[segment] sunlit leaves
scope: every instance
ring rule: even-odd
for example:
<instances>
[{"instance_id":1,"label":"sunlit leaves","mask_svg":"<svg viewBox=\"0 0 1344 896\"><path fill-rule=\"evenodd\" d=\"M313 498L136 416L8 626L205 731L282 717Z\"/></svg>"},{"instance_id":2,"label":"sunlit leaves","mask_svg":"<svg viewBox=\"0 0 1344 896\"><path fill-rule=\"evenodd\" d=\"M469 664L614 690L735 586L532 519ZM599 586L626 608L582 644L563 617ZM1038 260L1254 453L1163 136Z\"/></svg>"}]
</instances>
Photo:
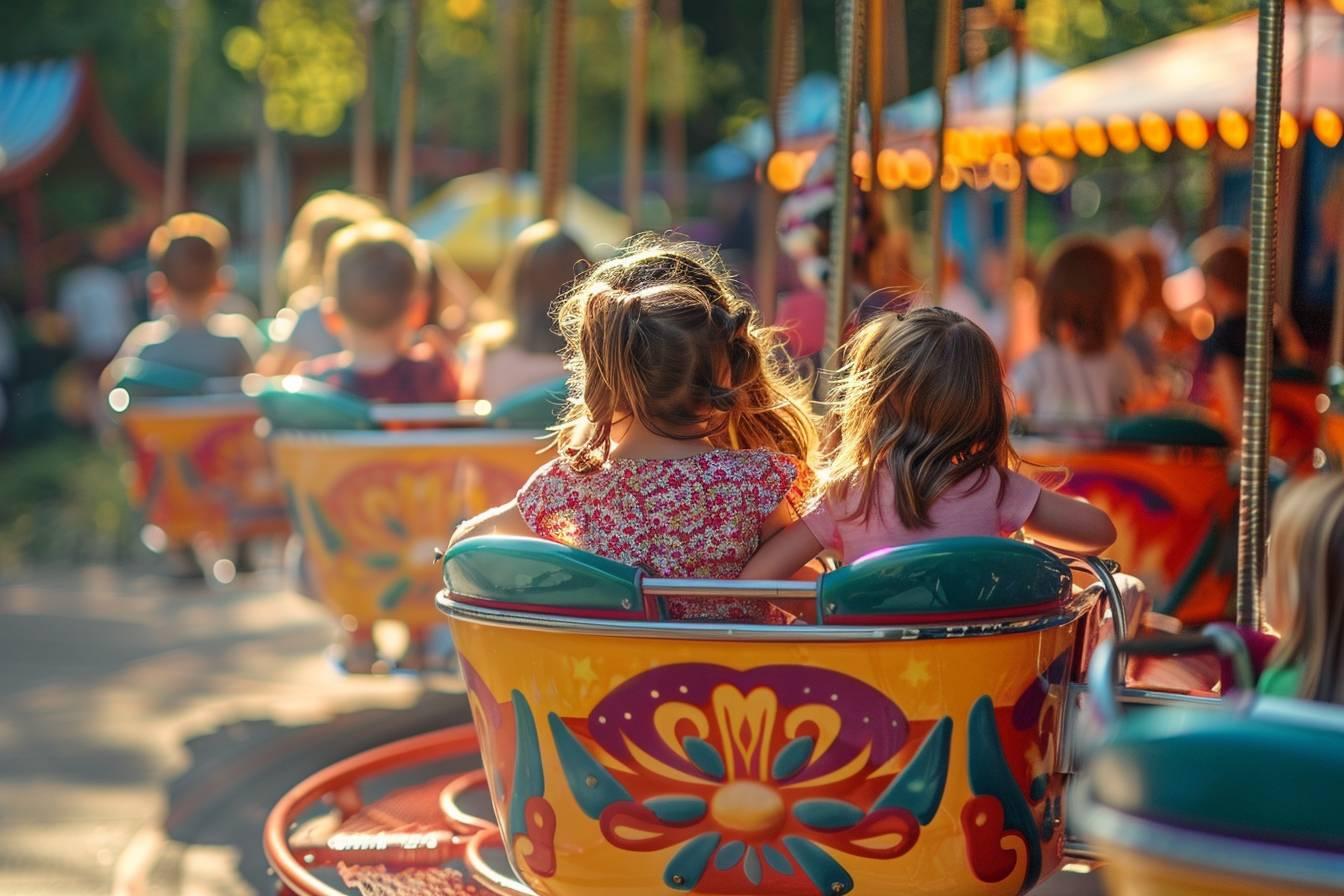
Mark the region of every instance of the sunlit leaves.
<instances>
[{"instance_id":1,"label":"sunlit leaves","mask_svg":"<svg viewBox=\"0 0 1344 896\"><path fill-rule=\"evenodd\" d=\"M231 66L258 79L266 90L264 114L270 127L297 134L326 136L338 128L346 107L364 91L366 80L364 60L356 41L353 8L349 0L263 0L258 11L258 27L233 27L224 37L223 51Z\"/></svg>"},{"instance_id":2,"label":"sunlit leaves","mask_svg":"<svg viewBox=\"0 0 1344 896\"><path fill-rule=\"evenodd\" d=\"M1049 56L1070 65L1085 63L1186 29L1218 20L1254 7L1254 0L1201 0L1157 3L1146 0L1033 0L1028 6L1027 25L1030 45Z\"/></svg>"}]
</instances>

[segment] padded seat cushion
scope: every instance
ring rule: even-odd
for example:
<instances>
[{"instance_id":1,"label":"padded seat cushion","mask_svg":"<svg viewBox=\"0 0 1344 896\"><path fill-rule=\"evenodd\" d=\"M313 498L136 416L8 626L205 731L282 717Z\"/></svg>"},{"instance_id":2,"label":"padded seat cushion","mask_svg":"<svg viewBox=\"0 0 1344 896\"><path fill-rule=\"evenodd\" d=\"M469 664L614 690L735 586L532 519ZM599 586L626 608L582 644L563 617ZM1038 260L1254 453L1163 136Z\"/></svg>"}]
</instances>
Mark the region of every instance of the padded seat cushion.
<instances>
[{"instance_id":1,"label":"padded seat cushion","mask_svg":"<svg viewBox=\"0 0 1344 896\"><path fill-rule=\"evenodd\" d=\"M497 402L490 415L491 425L497 428L542 430L553 426L566 401L567 391L567 378L562 377L524 390Z\"/></svg>"},{"instance_id":2,"label":"padded seat cushion","mask_svg":"<svg viewBox=\"0 0 1344 896\"><path fill-rule=\"evenodd\" d=\"M1155 414L1131 417L1112 421L1107 428L1107 436L1110 441L1122 444L1149 445L1180 447L1202 447L1225 448L1229 444L1224 434L1216 428L1202 421L1188 417Z\"/></svg>"},{"instance_id":3,"label":"padded seat cushion","mask_svg":"<svg viewBox=\"0 0 1344 896\"><path fill-rule=\"evenodd\" d=\"M118 362L121 368L114 387L121 388L134 397L169 397L190 396L202 394L207 378L199 373L135 358L128 358Z\"/></svg>"},{"instance_id":4,"label":"padded seat cushion","mask_svg":"<svg viewBox=\"0 0 1344 896\"><path fill-rule=\"evenodd\" d=\"M302 430L368 430L378 428L371 415L370 405L361 399L316 381L296 376L288 376L270 380L257 398L263 414L275 429Z\"/></svg>"},{"instance_id":5,"label":"padded seat cushion","mask_svg":"<svg viewBox=\"0 0 1344 896\"><path fill-rule=\"evenodd\" d=\"M444 558L444 581L454 599L504 608L563 611L565 615L641 618L645 615L641 587L642 571L621 563L557 543L539 539L503 536L494 536L464 540L449 550Z\"/></svg>"},{"instance_id":6,"label":"padded seat cushion","mask_svg":"<svg viewBox=\"0 0 1344 896\"><path fill-rule=\"evenodd\" d=\"M1344 853L1344 813L1339 810L1344 794L1344 709L1298 701L1264 701L1270 703L1300 705L1301 723L1279 714L1271 718L1218 710L1171 708L1129 711L1089 760L1088 773L1095 800L1125 813L1184 828L1256 841L1283 843Z\"/></svg>"},{"instance_id":7,"label":"padded seat cushion","mask_svg":"<svg viewBox=\"0 0 1344 896\"><path fill-rule=\"evenodd\" d=\"M952 624L1012 619L1057 610L1072 597L1072 575L1067 565L1052 553L1036 546L1004 538L967 537L936 540L879 551L823 576L820 585L821 619L830 624Z\"/></svg>"}]
</instances>

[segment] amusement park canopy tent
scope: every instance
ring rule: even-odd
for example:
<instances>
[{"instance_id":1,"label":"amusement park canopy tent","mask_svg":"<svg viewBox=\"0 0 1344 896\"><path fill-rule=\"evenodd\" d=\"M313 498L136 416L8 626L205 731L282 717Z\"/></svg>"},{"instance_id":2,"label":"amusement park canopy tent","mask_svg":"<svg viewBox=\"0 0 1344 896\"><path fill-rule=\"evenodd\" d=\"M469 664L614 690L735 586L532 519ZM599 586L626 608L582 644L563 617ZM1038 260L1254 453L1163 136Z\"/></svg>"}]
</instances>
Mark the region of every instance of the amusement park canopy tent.
<instances>
[{"instance_id":1,"label":"amusement park canopy tent","mask_svg":"<svg viewBox=\"0 0 1344 896\"><path fill-rule=\"evenodd\" d=\"M540 218L539 181L530 173L519 173L510 181L504 171L497 169L454 178L411 212L410 225L419 237L440 244L461 268L481 278L498 267L511 241L527 226ZM562 205L562 224L590 257L604 257L631 234L630 219L576 186L569 186Z\"/></svg>"},{"instance_id":2,"label":"amusement park canopy tent","mask_svg":"<svg viewBox=\"0 0 1344 896\"><path fill-rule=\"evenodd\" d=\"M0 68L0 195L13 195L17 206L29 305L34 306L42 301L45 269L41 251L41 216L36 181L57 161L83 125L106 165L145 200L154 200L161 192L162 176L155 166L144 159L120 132L99 97L90 64L84 59L15 64Z\"/></svg>"},{"instance_id":3,"label":"amusement park canopy tent","mask_svg":"<svg viewBox=\"0 0 1344 896\"><path fill-rule=\"evenodd\" d=\"M50 167L71 142L81 124L87 125L89 135L108 165L121 179L142 192L156 194L161 188L161 173L132 147L121 134L100 101L89 63L84 59L23 63L0 67L0 194L22 188Z\"/></svg>"},{"instance_id":4,"label":"amusement park canopy tent","mask_svg":"<svg viewBox=\"0 0 1344 896\"><path fill-rule=\"evenodd\" d=\"M811 145L830 139L835 132L840 101L838 82L831 74L812 73L802 79L788 97L782 119L780 141L783 146ZM955 110L969 110L1012 101L1016 74L1016 60L1012 52L1002 52L949 79L949 106ZM710 178L725 179L749 176L771 150L769 124L763 116L745 125L737 134L704 152L697 165ZM938 98L932 87L912 95L887 107L883 113L884 129L893 136L926 135L937 128ZM1064 71L1063 67L1032 51L1024 54L1024 91L1043 85ZM862 114L859 127L866 132L868 116Z\"/></svg>"},{"instance_id":5,"label":"amusement park canopy tent","mask_svg":"<svg viewBox=\"0 0 1344 896\"><path fill-rule=\"evenodd\" d=\"M1231 115L1247 116L1254 108L1258 15L1249 12L1214 24L1195 28L1080 67L1031 90L1026 98L1023 121L1041 126L1059 122L1077 128L1079 122L1098 122L1114 132L1116 122L1163 121L1177 125L1177 136L1187 143L1201 143L1195 121L1219 123L1218 133L1239 148L1245 133L1228 120ZM1289 5L1286 15L1283 66L1283 107L1286 112L1309 121L1319 109L1337 113L1344 108L1344 16L1329 9L1313 8L1304 17L1298 5ZM993 107L963 115L954 106L953 115L958 128L1012 129L1012 103L1002 102ZM1144 142L1163 144L1158 128L1158 138ZM1183 134L1182 124L1193 132Z\"/></svg>"}]
</instances>

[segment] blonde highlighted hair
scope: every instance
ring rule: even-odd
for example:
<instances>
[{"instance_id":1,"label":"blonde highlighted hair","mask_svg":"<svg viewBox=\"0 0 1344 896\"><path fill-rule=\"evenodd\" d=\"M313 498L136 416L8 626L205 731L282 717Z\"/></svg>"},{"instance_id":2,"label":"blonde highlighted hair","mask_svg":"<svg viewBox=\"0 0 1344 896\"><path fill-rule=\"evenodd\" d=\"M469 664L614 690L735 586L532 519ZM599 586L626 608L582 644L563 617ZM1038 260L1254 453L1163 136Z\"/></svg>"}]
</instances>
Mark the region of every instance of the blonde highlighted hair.
<instances>
[{"instance_id":1,"label":"blonde highlighted hair","mask_svg":"<svg viewBox=\"0 0 1344 896\"><path fill-rule=\"evenodd\" d=\"M1344 704L1344 474L1314 476L1285 486L1275 504L1263 591L1267 620L1283 634L1270 659L1270 665L1300 668L1300 698Z\"/></svg>"},{"instance_id":2,"label":"blonde highlighted hair","mask_svg":"<svg viewBox=\"0 0 1344 896\"><path fill-rule=\"evenodd\" d=\"M714 252L692 241L675 242L649 234L634 238L618 255L585 271L557 306L556 319L570 376L568 410L554 432L557 451L573 469L586 473L600 468L609 457L612 423L628 415L659 436L688 439L707 438L718 448L767 448L806 460L816 445L816 431L808 406L806 387L785 360L777 334L761 326L751 305L735 292L731 278Z\"/></svg>"},{"instance_id":3,"label":"blonde highlighted hair","mask_svg":"<svg viewBox=\"0 0 1344 896\"><path fill-rule=\"evenodd\" d=\"M831 419L834 445L829 458L826 489L842 501L859 495L850 518L868 521L875 509L881 515L892 510L907 529L928 528L932 505L953 486L973 477L978 487L987 481L993 470L1014 469L1019 463L1008 439L1009 411L999 358L991 340L976 324L945 308L918 308L902 314L888 313L875 317L858 330L847 345L845 363L833 385ZM895 489L895 507L877 507L878 483L885 472ZM1006 478L999 478L1000 500Z\"/></svg>"}]
</instances>

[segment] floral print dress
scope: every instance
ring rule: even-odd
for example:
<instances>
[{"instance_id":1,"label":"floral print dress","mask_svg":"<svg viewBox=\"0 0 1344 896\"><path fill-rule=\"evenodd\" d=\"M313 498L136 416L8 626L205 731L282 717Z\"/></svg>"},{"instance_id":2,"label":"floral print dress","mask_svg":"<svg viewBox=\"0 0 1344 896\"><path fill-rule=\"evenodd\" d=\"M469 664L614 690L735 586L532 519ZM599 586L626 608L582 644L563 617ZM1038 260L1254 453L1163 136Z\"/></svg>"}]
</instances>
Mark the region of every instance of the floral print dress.
<instances>
[{"instance_id":1,"label":"floral print dress","mask_svg":"<svg viewBox=\"0 0 1344 896\"><path fill-rule=\"evenodd\" d=\"M517 505L524 520L535 535L641 568L655 577L736 579L759 545L762 524L783 502L801 516L815 477L799 459L771 451L718 449L690 457L671 459L612 459L592 473L577 473L556 459L540 467L517 494ZM763 601L723 599L669 599L667 605L670 618L773 622L777 617Z\"/></svg>"}]
</instances>

